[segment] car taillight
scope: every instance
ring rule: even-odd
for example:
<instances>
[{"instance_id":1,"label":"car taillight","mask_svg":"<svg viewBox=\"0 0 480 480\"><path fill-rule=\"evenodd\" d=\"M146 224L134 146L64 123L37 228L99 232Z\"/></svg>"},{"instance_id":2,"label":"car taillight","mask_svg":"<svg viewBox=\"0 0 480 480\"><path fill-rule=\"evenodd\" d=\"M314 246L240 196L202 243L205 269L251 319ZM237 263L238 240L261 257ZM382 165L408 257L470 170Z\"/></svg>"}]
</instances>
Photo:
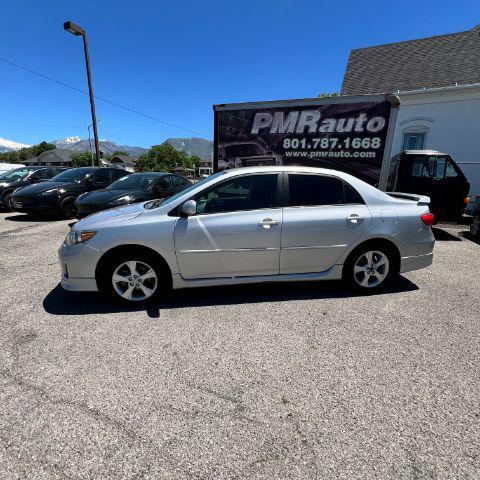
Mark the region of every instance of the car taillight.
<instances>
[{"instance_id":1,"label":"car taillight","mask_svg":"<svg viewBox=\"0 0 480 480\"><path fill-rule=\"evenodd\" d=\"M422 214L420 218L424 223L426 225L430 227L433 225L435 220L434 215L434 214L430 212L428 213Z\"/></svg>"},{"instance_id":2,"label":"car taillight","mask_svg":"<svg viewBox=\"0 0 480 480\"><path fill-rule=\"evenodd\" d=\"M468 205L470 201L470 197L465 197L463 201L466 205Z\"/></svg>"}]
</instances>

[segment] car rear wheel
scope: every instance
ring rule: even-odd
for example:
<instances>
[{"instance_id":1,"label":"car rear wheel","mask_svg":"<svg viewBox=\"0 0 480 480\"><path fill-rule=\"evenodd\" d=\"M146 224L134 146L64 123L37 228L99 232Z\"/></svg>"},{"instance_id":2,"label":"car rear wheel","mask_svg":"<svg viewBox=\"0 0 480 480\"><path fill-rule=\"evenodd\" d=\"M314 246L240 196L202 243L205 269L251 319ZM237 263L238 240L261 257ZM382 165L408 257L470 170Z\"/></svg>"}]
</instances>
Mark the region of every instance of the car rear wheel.
<instances>
[{"instance_id":1,"label":"car rear wheel","mask_svg":"<svg viewBox=\"0 0 480 480\"><path fill-rule=\"evenodd\" d=\"M365 293L372 293L380 290L384 288L390 283L396 272L396 268L393 254L389 249L382 246L380 247L364 246L352 252L345 265L343 277L346 282L353 288L358 291Z\"/></svg>"},{"instance_id":2,"label":"car rear wheel","mask_svg":"<svg viewBox=\"0 0 480 480\"><path fill-rule=\"evenodd\" d=\"M60 201L59 208L61 216L65 218L74 218L76 215L76 210L75 202L76 198L74 197L66 197Z\"/></svg>"},{"instance_id":3,"label":"car rear wheel","mask_svg":"<svg viewBox=\"0 0 480 480\"><path fill-rule=\"evenodd\" d=\"M480 214L475 214L470 225L470 232L472 236L476 238L480 238Z\"/></svg>"},{"instance_id":4,"label":"car rear wheel","mask_svg":"<svg viewBox=\"0 0 480 480\"><path fill-rule=\"evenodd\" d=\"M139 305L149 303L153 300L158 298L162 293L168 291L171 280L168 273L156 259L147 254L135 252L118 255L109 263L104 270L101 281L103 290L110 294L114 299L123 303Z\"/></svg>"}]
</instances>

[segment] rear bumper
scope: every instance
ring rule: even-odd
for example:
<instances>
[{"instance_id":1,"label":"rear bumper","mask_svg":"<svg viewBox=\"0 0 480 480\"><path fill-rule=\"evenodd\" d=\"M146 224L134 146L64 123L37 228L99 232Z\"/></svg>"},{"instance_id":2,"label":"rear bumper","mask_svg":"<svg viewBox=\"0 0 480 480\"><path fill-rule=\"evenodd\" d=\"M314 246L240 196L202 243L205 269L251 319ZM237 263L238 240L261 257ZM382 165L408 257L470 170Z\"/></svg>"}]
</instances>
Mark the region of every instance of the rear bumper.
<instances>
[{"instance_id":1,"label":"rear bumper","mask_svg":"<svg viewBox=\"0 0 480 480\"><path fill-rule=\"evenodd\" d=\"M400 273L403 273L420 269L425 268L431 265L433 260L433 253L428 253L430 254L418 255L419 256L402 257L401 260Z\"/></svg>"}]
</instances>

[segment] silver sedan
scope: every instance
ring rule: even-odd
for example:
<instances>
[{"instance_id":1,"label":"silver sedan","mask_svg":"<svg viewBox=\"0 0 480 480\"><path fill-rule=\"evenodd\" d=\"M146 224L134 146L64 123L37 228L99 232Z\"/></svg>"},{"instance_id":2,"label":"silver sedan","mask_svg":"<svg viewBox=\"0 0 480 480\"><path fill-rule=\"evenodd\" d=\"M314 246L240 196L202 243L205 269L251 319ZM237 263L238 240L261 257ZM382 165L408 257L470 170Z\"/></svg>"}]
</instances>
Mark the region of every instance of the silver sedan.
<instances>
[{"instance_id":1,"label":"silver sedan","mask_svg":"<svg viewBox=\"0 0 480 480\"><path fill-rule=\"evenodd\" d=\"M59 250L63 288L76 291L100 291L127 302L145 302L166 294L169 289L262 282L301 281L342 279L354 289L368 293L382 289L400 273L427 267L432 263L434 239L431 229L433 217L428 208L429 197L405 194L387 194L348 174L332 170L303 167L277 167L240 168L217 173L166 200L156 200L109 210L89 216L74 225Z\"/></svg>"}]
</instances>

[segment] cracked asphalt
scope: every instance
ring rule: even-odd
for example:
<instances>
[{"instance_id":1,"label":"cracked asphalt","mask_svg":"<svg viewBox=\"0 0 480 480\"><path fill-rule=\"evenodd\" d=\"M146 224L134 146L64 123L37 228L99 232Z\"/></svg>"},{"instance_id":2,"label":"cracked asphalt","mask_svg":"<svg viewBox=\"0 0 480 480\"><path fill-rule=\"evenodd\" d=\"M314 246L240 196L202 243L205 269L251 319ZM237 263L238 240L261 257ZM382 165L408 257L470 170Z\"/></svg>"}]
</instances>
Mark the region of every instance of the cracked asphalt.
<instances>
[{"instance_id":1,"label":"cracked asphalt","mask_svg":"<svg viewBox=\"0 0 480 480\"><path fill-rule=\"evenodd\" d=\"M67 221L41 222L21 215L1 213L0 218L0 479L480 479L480 358L480 246L465 235L466 227L437 228L434 266L404 275L387 293L368 297L353 296L338 283L296 284L205 289L177 292L149 311L121 308L95 294L71 294L60 289L56 251L68 229Z\"/></svg>"}]
</instances>

